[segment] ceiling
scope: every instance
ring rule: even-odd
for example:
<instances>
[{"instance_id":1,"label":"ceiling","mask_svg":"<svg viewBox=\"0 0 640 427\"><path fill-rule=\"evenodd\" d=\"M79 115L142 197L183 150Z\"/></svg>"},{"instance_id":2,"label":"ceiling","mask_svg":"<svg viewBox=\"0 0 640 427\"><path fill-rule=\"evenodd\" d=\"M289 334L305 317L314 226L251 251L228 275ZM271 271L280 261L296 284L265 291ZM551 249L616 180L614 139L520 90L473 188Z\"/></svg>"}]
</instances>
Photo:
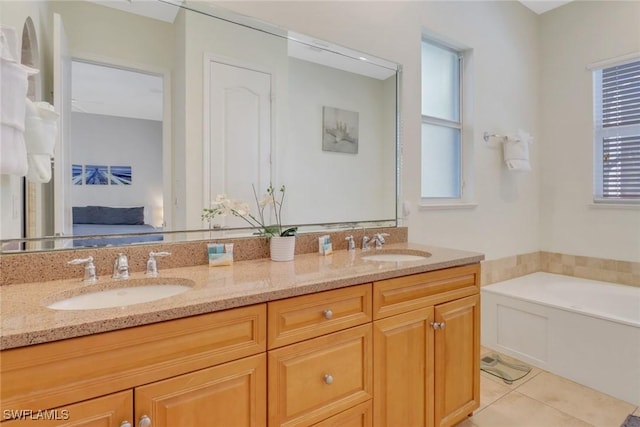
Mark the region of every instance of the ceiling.
<instances>
[{"instance_id":1,"label":"ceiling","mask_svg":"<svg viewBox=\"0 0 640 427\"><path fill-rule=\"evenodd\" d=\"M573 0L519 0L522 4L531 10L538 14L541 14L561 6L568 3Z\"/></svg>"},{"instance_id":2,"label":"ceiling","mask_svg":"<svg viewBox=\"0 0 640 427\"><path fill-rule=\"evenodd\" d=\"M93 114L107 115L158 121L162 121L163 115L163 78L160 76L84 62L72 61L72 111Z\"/></svg>"}]
</instances>

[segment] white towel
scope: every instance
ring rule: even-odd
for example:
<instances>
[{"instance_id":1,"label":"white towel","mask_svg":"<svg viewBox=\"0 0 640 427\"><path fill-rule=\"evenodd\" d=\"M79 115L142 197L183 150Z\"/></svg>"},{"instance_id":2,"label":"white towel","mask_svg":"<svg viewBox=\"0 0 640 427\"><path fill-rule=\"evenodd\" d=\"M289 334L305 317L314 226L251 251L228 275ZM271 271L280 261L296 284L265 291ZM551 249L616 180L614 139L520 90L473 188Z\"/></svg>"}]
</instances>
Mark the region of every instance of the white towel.
<instances>
[{"instance_id":1,"label":"white towel","mask_svg":"<svg viewBox=\"0 0 640 427\"><path fill-rule=\"evenodd\" d=\"M11 126L0 124L0 174L23 176L27 174L28 168L27 155L23 131L17 129Z\"/></svg>"},{"instance_id":2,"label":"white towel","mask_svg":"<svg viewBox=\"0 0 640 427\"><path fill-rule=\"evenodd\" d=\"M57 124L58 114L53 111L53 106L45 102L38 102L34 103L27 99L26 104L25 132L24 135L27 151L28 169L27 179L33 182L40 183L45 183L50 181L51 177L51 159L53 155L57 133Z\"/></svg>"},{"instance_id":3,"label":"white towel","mask_svg":"<svg viewBox=\"0 0 640 427\"><path fill-rule=\"evenodd\" d=\"M0 74L2 78L0 84L0 174L24 176L27 172L27 158L23 132L25 120L25 103L28 84L27 73L19 64L0 57Z\"/></svg>"},{"instance_id":4,"label":"white towel","mask_svg":"<svg viewBox=\"0 0 640 427\"><path fill-rule=\"evenodd\" d=\"M15 29L3 27L0 30L0 73L2 77L0 83L0 174L5 174L23 176L27 174L28 164L24 139L25 119L25 103L28 86L28 76L39 72L18 63L18 53L17 36Z\"/></svg>"},{"instance_id":5,"label":"white towel","mask_svg":"<svg viewBox=\"0 0 640 427\"><path fill-rule=\"evenodd\" d=\"M531 169L529 157L529 145L533 139L529 134L519 129L518 132L517 137L507 137L503 143L503 153L505 164L509 170L520 171L530 171Z\"/></svg>"}]
</instances>

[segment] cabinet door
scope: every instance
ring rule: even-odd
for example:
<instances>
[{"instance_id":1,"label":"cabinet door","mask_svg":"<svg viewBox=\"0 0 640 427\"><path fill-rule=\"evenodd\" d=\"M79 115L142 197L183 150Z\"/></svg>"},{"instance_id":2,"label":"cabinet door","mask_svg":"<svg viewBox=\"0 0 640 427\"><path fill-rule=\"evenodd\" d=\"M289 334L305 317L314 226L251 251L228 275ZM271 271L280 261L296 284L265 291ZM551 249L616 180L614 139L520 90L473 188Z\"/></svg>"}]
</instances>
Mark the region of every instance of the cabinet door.
<instances>
[{"instance_id":1,"label":"cabinet door","mask_svg":"<svg viewBox=\"0 0 640 427\"><path fill-rule=\"evenodd\" d=\"M136 423L145 416L149 417L152 427L217 426L230 426L237 427L250 426L254 427L266 425L266 353L257 355L136 388L135 393Z\"/></svg>"},{"instance_id":2,"label":"cabinet door","mask_svg":"<svg viewBox=\"0 0 640 427\"><path fill-rule=\"evenodd\" d=\"M129 426L133 426L133 392L129 390L59 408L43 411L13 411L9 413L3 410L3 418L10 416L16 416L20 418L2 424L3 427L25 427L29 426L38 427L115 427L126 426L128 421Z\"/></svg>"},{"instance_id":3,"label":"cabinet door","mask_svg":"<svg viewBox=\"0 0 640 427\"><path fill-rule=\"evenodd\" d=\"M479 407L480 355L480 295L475 295L439 305L435 307L435 322L443 326L435 330L435 407L436 427L451 426L462 420Z\"/></svg>"},{"instance_id":4,"label":"cabinet door","mask_svg":"<svg viewBox=\"0 0 640 427\"><path fill-rule=\"evenodd\" d=\"M434 418L433 413L433 399L434 379L433 372L434 330L431 324L434 318L433 306L393 316L374 322L374 425L381 427L432 427Z\"/></svg>"}]
</instances>

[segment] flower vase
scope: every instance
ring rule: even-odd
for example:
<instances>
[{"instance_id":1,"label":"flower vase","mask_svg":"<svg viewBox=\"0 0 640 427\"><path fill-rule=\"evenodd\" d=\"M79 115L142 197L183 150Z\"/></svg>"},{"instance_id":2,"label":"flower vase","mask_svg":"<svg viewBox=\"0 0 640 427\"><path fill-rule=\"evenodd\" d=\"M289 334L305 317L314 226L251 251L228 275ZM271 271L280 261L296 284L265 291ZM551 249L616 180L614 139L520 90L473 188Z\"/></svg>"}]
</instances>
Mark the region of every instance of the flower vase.
<instances>
[{"instance_id":1,"label":"flower vase","mask_svg":"<svg viewBox=\"0 0 640 427\"><path fill-rule=\"evenodd\" d=\"M270 239L270 256L272 261L292 261L294 257L296 236L272 236Z\"/></svg>"}]
</instances>

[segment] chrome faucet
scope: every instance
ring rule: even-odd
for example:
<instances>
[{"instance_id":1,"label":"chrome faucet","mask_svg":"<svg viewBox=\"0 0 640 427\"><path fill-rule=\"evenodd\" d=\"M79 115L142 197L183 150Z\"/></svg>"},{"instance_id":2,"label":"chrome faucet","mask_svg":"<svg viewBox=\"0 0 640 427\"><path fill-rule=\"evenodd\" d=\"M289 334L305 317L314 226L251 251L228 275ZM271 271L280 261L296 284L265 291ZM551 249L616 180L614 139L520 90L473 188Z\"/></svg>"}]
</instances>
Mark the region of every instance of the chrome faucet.
<instances>
[{"instance_id":1,"label":"chrome faucet","mask_svg":"<svg viewBox=\"0 0 640 427\"><path fill-rule=\"evenodd\" d=\"M172 254L169 252L155 252L151 251L149 254L149 258L147 264L146 275L153 277L157 277L158 273L157 262L156 257L166 257Z\"/></svg>"},{"instance_id":2,"label":"chrome faucet","mask_svg":"<svg viewBox=\"0 0 640 427\"><path fill-rule=\"evenodd\" d=\"M391 234L387 233L375 233L371 240L376 243L375 244L375 248L380 250L385 242L384 236L385 237L387 237Z\"/></svg>"},{"instance_id":3,"label":"chrome faucet","mask_svg":"<svg viewBox=\"0 0 640 427\"><path fill-rule=\"evenodd\" d=\"M385 237L390 235L387 233L376 233L370 238L365 235L362 240L362 251L367 251L371 250L371 244L375 243L375 248L380 250L385 242L384 236Z\"/></svg>"},{"instance_id":4,"label":"chrome faucet","mask_svg":"<svg viewBox=\"0 0 640 427\"><path fill-rule=\"evenodd\" d=\"M129 269L127 256L123 253L120 253L116 259L114 263L114 268L112 278L115 279L129 279Z\"/></svg>"},{"instance_id":5,"label":"chrome faucet","mask_svg":"<svg viewBox=\"0 0 640 427\"><path fill-rule=\"evenodd\" d=\"M71 260L67 262L67 264L74 265L79 265L84 264L85 268L83 282L88 283L95 283L98 279L95 266L93 262L93 258L94 257L90 256L86 258L80 258Z\"/></svg>"},{"instance_id":6,"label":"chrome faucet","mask_svg":"<svg viewBox=\"0 0 640 427\"><path fill-rule=\"evenodd\" d=\"M362 251L367 251L371 250L370 244L371 238L365 235L363 235L362 242L362 248L361 246Z\"/></svg>"},{"instance_id":7,"label":"chrome faucet","mask_svg":"<svg viewBox=\"0 0 640 427\"><path fill-rule=\"evenodd\" d=\"M355 251L355 243L353 235L349 235L344 239L348 241L348 251Z\"/></svg>"}]
</instances>

